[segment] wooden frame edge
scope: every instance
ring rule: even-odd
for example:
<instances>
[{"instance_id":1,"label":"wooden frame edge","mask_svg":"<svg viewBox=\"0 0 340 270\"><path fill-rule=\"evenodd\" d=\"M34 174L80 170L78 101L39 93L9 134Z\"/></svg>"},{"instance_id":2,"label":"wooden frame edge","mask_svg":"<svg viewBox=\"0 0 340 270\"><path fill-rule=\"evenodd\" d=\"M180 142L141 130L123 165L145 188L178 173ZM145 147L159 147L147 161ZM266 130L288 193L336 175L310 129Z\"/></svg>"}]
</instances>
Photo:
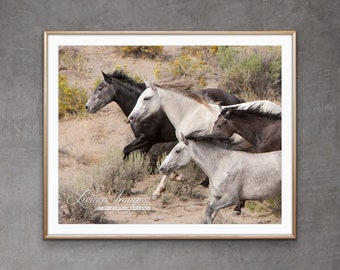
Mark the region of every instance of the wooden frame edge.
<instances>
[{"instance_id":1,"label":"wooden frame edge","mask_svg":"<svg viewBox=\"0 0 340 270\"><path fill-rule=\"evenodd\" d=\"M48 192L47 194L48 188L48 32L44 31L44 46L43 44L44 51L44 72L43 81L44 87L43 91L44 107L43 111L44 113L43 122L44 128L43 126L44 134L43 145L44 149L43 151L44 155L43 176L43 188L44 204L43 209L44 207L44 215L43 236L46 240L48 236Z\"/></svg>"}]
</instances>

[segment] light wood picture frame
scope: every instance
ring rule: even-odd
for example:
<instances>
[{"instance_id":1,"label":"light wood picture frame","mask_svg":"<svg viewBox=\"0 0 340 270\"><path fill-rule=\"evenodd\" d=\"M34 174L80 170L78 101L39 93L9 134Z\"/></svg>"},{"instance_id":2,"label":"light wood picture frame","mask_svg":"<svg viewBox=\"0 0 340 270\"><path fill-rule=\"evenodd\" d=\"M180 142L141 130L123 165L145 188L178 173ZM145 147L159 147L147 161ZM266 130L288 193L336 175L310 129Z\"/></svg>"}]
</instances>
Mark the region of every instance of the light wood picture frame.
<instances>
[{"instance_id":1,"label":"light wood picture frame","mask_svg":"<svg viewBox=\"0 0 340 270\"><path fill-rule=\"evenodd\" d=\"M296 31L176 31L138 32L74 31L45 31L44 36L44 184L44 239L296 239L296 47ZM188 184L184 180L179 184L168 183L168 190L159 196L153 192L162 176L157 170L150 171L143 155L130 153L130 158L123 159L123 148L137 137L126 122L130 113L130 124L134 121L131 111L112 102L111 107L90 104L90 99L96 89L107 86L113 79L115 70L117 75L125 78L125 85L129 82L141 87L144 80L148 89L158 86L170 77L178 79L186 88L195 89L218 87L245 101L267 100L279 107L280 129L280 181L280 199L258 203L249 200L239 216L233 213L233 207L220 211L213 224L203 224L211 193L220 189L214 185L215 178L211 179L209 189L198 186L199 182ZM258 184L250 187L254 191L271 179L264 179ZM261 155L256 147L250 142L253 157ZM234 192L239 194L248 192L241 188ZM237 181L247 181L246 177L236 177ZM217 168L223 170L224 165L217 162ZM237 174L241 175L245 166L241 166ZM114 180L121 177L121 182L112 184ZM180 110L179 101L173 110ZM152 165L158 168L161 162ZM203 101L210 105L212 100ZM197 167L193 164L188 171ZM139 95L145 90L141 89Z\"/></svg>"}]
</instances>

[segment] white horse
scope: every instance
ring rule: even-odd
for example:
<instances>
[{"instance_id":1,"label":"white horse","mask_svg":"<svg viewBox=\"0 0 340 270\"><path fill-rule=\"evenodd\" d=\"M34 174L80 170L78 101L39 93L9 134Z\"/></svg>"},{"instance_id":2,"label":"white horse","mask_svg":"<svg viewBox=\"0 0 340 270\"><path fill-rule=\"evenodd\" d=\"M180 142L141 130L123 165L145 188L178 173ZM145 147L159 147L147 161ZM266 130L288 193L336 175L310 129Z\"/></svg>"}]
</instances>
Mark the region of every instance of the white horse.
<instances>
[{"instance_id":1,"label":"white horse","mask_svg":"<svg viewBox=\"0 0 340 270\"><path fill-rule=\"evenodd\" d=\"M262 200L274 198L281 195L281 151L270 152L257 154L231 150L220 147L214 140L206 136L200 137L193 135L188 135L185 139L184 135L181 141L176 145L163 162L160 167L160 171L167 174L186 165L193 159L201 168L210 179L209 192L210 190L210 203L205 212L205 222L211 224L219 209L238 204L244 200Z\"/></svg>"},{"instance_id":2,"label":"white horse","mask_svg":"<svg viewBox=\"0 0 340 270\"><path fill-rule=\"evenodd\" d=\"M220 109L229 108L247 109L250 107L255 106L259 108L261 112L271 112L276 113L281 112L281 107L267 100L262 100L231 105L222 107L215 104L208 103L201 97L192 92L167 89L163 89L150 84L149 84L148 88L140 95L134 108L128 117L129 122L139 122L151 115L158 112L160 108L163 109L176 130L177 139L180 140L180 133L187 134L196 130L201 130L210 132L217 118L220 113Z\"/></svg>"},{"instance_id":3,"label":"white horse","mask_svg":"<svg viewBox=\"0 0 340 270\"><path fill-rule=\"evenodd\" d=\"M168 118L175 128L177 140L180 140L180 133L188 134L196 130L202 130L207 133L211 132L215 121L220 113L220 109L221 107L215 104L209 104L201 97L191 92L166 89L164 89L157 87L152 84L147 84L148 88L140 95L134 108L127 119L131 122L139 122L162 109L168 117ZM277 110L279 106L267 100L261 100L259 101L243 103L229 106L234 107L241 106L241 108L248 108L255 105L260 107L260 110L267 111ZM165 190L167 179L164 175L162 179L152 196L155 199L160 197L161 192ZM250 144L241 137L237 135L237 139L239 143L240 148L248 149Z\"/></svg>"}]
</instances>

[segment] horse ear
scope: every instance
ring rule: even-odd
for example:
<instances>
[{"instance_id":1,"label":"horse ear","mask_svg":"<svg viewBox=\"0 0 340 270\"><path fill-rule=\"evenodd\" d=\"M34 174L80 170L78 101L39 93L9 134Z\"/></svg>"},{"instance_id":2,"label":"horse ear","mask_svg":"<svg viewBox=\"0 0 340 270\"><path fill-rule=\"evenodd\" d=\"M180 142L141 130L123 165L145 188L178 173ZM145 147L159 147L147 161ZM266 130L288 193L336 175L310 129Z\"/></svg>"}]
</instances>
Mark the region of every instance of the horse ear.
<instances>
[{"instance_id":1,"label":"horse ear","mask_svg":"<svg viewBox=\"0 0 340 270\"><path fill-rule=\"evenodd\" d=\"M182 132L180 132L181 137L181 141L186 145L188 145L188 140L187 140Z\"/></svg>"},{"instance_id":2,"label":"horse ear","mask_svg":"<svg viewBox=\"0 0 340 270\"><path fill-rule=\"evenodd\" d=\"M105 73L101 70L103 77L105 81L105 82L110 83L112 82L112 79Z\"/></svg>"},{"instance_id":3,"label":"horse ear","mask_svg":"<svg viewBox=\"0 0 340 270\"><path fill-rule=\"evenodd\" d=\"M146 78L145 79L143 75L142 79L143 77L143 81L147 89L148 88L150 87L150 83Z\"/></svg>"},{"instance_id":4,"label":"horse ear","mask_svg":"<svg viewBox=\"0 0 340 270\"><path fill-rule=\"evenodd\" d=\"M231 111L227 110L228 111L222 112L223 117L226 119L228 119L230 116L231 115Z\"/></svg>"},{"instance_id":5,"label":"horse ear","mask_svg":"<svg viewBox=\"0 0 340 270\"><path fill-rule=\"evenodd\" d=\"M152 83L150 83L150 88L154 91L158 90L157 89L156 86Z\"/></svg>"}]
</instances>

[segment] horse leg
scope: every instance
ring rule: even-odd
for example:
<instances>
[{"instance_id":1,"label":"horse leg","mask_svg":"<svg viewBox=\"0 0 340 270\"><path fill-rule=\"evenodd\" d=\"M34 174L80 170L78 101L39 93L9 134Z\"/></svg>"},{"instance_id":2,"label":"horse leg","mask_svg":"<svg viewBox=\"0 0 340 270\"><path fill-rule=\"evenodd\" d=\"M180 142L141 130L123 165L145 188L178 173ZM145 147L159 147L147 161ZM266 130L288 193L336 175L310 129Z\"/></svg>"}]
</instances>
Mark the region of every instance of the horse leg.
<instances>
[{"instance_id":1,"label":"horse leg","mask_svg":"<svg viewBox=\"0 0 340 270\"><path fill-rule=\"evenodd\" d=\"M126 146L124 147L123 151L124 155L124 159L126 159L129 154L133 151L137 150L142 149L144 153L148 152L152 146L150 141L146 140L145 139L143 136L141 136Z\"/></svg>"},{"instance_id":2,"label":"horse leg","mask_svg":"<svg viewBox=\"0 0 340 270\"><path fill-rule=\"evenodd\" d=\"M152 200L154 200L158 199L161 195L161 193L165 191L167 182L168 180L167 175L163 175L162 179L161 179L160 183L157 187L155 191L153 192L152 196Z\"/></svg>"},{"instance_id":3,"label":"horse leg","mask_svg":"<svg viewBox=\"0 0 340 270\"><path fill-rule=\"evenodd\" d=\"M244 208L245 206L245 200L241 201L239 201L239 203L235 206L234 210L233 210L236 215L240 215L241 213L241 208Z\"/></svg>"},{"instance_id":4,"label":"horse leg","mask_svg":"<svg viewBox=\"0 0 340 270\"><path fill-rule=\"evenodd\" d=\"M206 221L207 224L212 224L215 217L220 209L225 208L231 205L235 204L235 202L236 200L227 195L225 195L220 199L213 203L208 206L205 213Z\"/></svg>"},{"instance_id":5,"label":"horse leg","mask_svg":"<svg viewBox=\"0 0 340 270\"><path fill-rule=\"evenodd\" d=\"M176 172L172 172L170 175L170 180L180 182L186 181L188 179L185 176L180 174Z\"/></svg>"},{"instance_id":6,"label":"horse leg","mask_svg":"<svg viewBox=\"0 0 340 270\"><path fill-rule=\"evenodd\" d=\"M157 187L155 191L154 191L152 196L152 200L155 200L157 199L162 195L160 194L166 190L166 186L168 181L167 175L163 175L162 179L161 179L160 183ZM181 175L176 172L172 172L170 175L170 180L176 181L180 182L188 180L187 179L185 176Z\"/></svg>"},{"instance_id":7,"label":"horse leg","mask_svg":"<svg viewBox=\"0 0 340 270\"><path fill-rule=\"evenodd\" d=\"M209 177L206 177L205 180L200 183L200 185L204 186L205 187L209 187Z\"/></svg>"}]
</instances>

